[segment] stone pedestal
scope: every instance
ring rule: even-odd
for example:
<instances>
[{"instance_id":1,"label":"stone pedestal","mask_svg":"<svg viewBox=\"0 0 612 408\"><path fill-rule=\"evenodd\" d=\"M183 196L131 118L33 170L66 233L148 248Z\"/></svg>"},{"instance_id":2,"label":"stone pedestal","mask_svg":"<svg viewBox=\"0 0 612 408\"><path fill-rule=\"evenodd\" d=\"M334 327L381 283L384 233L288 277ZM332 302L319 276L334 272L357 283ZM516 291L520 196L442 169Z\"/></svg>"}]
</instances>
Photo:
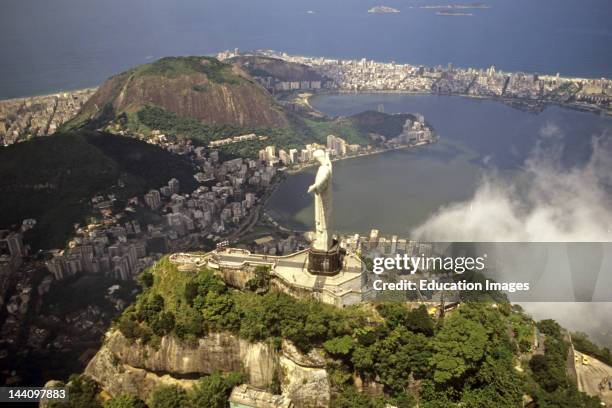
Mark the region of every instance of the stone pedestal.
<instances>
[{"instance_id":1,"label":"stone pedestal","mask_svg":"<svg viewBox=\"0 0 612 408\"><path fill-rule=\"evenodd\" d=\"M319 250L311 247L308 254L308 271L313 274L331 276L335 275L341 271L343 264L344 250L342 250L336 241L330 250L326 251Z\"/></svg>"}]
</instances>

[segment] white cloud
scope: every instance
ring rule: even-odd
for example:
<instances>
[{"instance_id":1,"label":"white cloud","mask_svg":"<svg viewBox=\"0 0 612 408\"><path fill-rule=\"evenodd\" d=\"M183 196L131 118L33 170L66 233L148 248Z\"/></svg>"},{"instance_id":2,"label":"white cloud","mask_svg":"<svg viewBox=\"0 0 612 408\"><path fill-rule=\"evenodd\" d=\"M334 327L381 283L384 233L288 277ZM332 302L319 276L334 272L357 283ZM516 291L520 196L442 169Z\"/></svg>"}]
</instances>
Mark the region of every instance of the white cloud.
<instances>
[{"instance_id":1,"label":"white cloud","mask_svg":"<svg viewBox=\"0 0 612 408\"><path fill-rule=\"evenodd\" d=\"M612 241L612 138L607 134L592 138L592 154L587 164L567 169L560 163L563 135L557 126L549 123L540 131L541 137L519 173L511 178L500 177L495 170L484 177L471 200L452 204L442 208L413 232L414 239L435 241L567 242L601 242Z\"/></svg>"}]
</instances>

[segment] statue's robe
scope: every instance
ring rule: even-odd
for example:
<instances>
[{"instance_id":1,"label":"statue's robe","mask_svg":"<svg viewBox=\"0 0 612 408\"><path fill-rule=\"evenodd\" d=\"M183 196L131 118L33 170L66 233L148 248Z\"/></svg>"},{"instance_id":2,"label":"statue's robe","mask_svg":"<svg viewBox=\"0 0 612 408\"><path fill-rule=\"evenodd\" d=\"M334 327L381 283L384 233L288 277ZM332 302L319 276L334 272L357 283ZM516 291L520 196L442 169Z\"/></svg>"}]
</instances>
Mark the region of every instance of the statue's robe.
<instances>
[{"instance_id":1,"label":"statue's robe","mask_svg":"<svg viewBox=\"0 0 612 408\"><path fill-rule=\"evenodd\" d=\"M330 249L332 242L329 231L331 227L332 197L332 190L331 186L332 172L331 163L328 159L327 162L319 167L316 176L314 185L315 197L315 235L314 248L318 250L326 251Z\"/></svg>"}]
</instances>

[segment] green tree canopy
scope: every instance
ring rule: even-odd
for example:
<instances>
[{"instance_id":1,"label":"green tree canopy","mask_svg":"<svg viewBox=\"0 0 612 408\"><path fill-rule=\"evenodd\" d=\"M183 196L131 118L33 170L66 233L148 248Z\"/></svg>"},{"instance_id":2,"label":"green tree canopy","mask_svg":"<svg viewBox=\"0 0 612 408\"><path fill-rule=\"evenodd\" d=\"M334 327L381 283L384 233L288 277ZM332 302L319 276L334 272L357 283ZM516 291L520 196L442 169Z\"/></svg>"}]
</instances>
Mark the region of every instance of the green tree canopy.
<instances>
[{"instance_id":1,"label":"green tree canopy","mask_svg":"<svg viewBox=\"0 0 612 408\"><path fill-rule=\"evenodd\" d=\"M325 342L323 346L326 352L333 356L340 356L344 357L349 355L352 350L354 346L354 342L351 336L345 335L346 336L336 337Z\"/></svg>"},{"instance_id":2,"label":"green tree canopy","mask_svg":"<svg viewBox=\"0 0 612 408\"><path fill-rule=\"evenodd\" d=\"M176 385L172 385L168 386L161 386L152 392L149 403L150 408L183 408L188 406L189 400L186 392L183 388Z\"/></svg>"},{"instance_id":3,"label":"green tree canopy","mask_svg":"<svg viewBox=\"0 0 612 408\"><path fill-rule=\"evenodd\" d=\"M209 376L201 378L199 382L194 387L190 393L190 398L194 407L220 408L224 408L228 406L227 402L233 388L244 381L244 375L237 373L231 373L224 375L218 373L214 373Z\"/></svg>"},{"instance_id":4,"label":"green tree canopy","mask_svg":"<svg viewBox=\"0 0 612 408\"><path fill-rule=\"evenodd\" d=\"M102 406L97 398L100 388L98 384L91 378L85 375L72 375L69 380L67 387L69 394L69 400L65 402L54 401L49 403L49 408L79 408L84 407L101 408Z\"/></svg>"},{"instance_id":5,"label":"green tree canopy","mask_svg":"<svg viewBox=\"0 0 612 408\"><path fill-rule=\"evenodd\" d=\"M488 339L485 327L480 323L468 319L460 314L453 314L445 323L441 330L438 332L433 341L433 347L434 353L431 359L431 365L434 371L433 377L435 382L441 383L462 377L465 373L471 370L476 370L479 364L484 357L486 344Z\"/></svg>"},{"instance_id":6,"label":"green tree canopy","mask_svg":"<svg viewBox=\"0 0 612 408\"><path fill-rule=\"evenodd\" d=\"M144 402L136 396L129 394L122 394L104 403L104 408L147 408Z\"/></svg>"},{"instance_id":7,"label":"green tree canopy","mask_svg":"<svg viewBox=\"0 0 612 408\"><path fill-rule=\"evenodd\" d=\"M430 340L424 335L420 333L415 334L402 327L397 327L387 336L373 346L374 357L375 361L374 366L374 370L380 379L380 382L390 389L396 394L407 390L408 382L408 378L411 373L416 377L423 377L427 373L429 361L432 357Z\"/></svg>"},{"instance_id":8,"label":"green tree canopy","mask_svg":"<svg viewBox=\"0 0 612 408\"><path fill-rule=\"evenodd\" d=\"M389 302L378 305L377 309L390 328L394 328L398 326L406 327L407 329L416 333L421 333L427 336L433 335L435 325L428 313L425 305L420 305L417 309L409 310L404 304L396 302Z\"/></svg>"}]
</instances>

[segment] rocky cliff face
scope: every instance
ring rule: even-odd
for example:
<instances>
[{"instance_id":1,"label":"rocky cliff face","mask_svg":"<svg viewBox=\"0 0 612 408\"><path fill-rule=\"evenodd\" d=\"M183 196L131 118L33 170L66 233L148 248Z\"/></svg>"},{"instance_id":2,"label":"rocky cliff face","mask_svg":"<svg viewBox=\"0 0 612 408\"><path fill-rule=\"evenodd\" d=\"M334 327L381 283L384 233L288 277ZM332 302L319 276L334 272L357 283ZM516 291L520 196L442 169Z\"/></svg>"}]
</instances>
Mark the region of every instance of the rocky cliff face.
<instances>
[{"instance_id":1,"label":"rocky cliff face","mask_svg":"<svg viewBox=\"0 0 612 408\"><path fill-rule=\"evenodd\" d=\"M251 385L264 388L271 384L278 362L277 354L270 345L263 343L251 343L228 333L211 333L207 336L199 339L196 345L186 344L171 336L163 337L158 348L132 343L116 330L108 334L105 342L99 354L110 353L117 361L132 367L158 373L166 373L177 377L202 374L209 374L216 371L227 372L233 371L246 373ZM86 369L86 375L97 368L96 356Z\"/></svg>"},{"instance_id":2,"label":"rocky cliff face","mask_svg":"<svg viewBox=\"0 0 612 408\"><path fill-rule=\"evenodd\" d=\"M117 331L111 331L107 335L104 345L86 367L85 373L101 384L104 390L113 395L125 393L135 394L144 399L148 397L152 390L161 385L177 384L189 389L196 381L192 379L180 379L188 377L194 378L217 371L225 372L236 371L245 373L251 386L265 389L271 385L275 374L279 376L282 392L291 398L296 407L329 407L330 387L323 356L315 351L305 355L300 353L291 343L283 342L282 350L278 352L266 343L251 343L228 333L211 333L193 345L183 343L172 337L163 337L158 348L132 343Z\"/></svg>"},{"instance_id":3,"label":"rocky cliff face","mask_svg":"<svg viewBox=\"0 0 612 408\"><path fill-rule=\"evenodd\" d=\"M186 379L177 379L168 374L159 375L141 368L137 368L123 362L107 348L103 347L90 362L87 367L85 373L101 384L105 391L114 396L122 394L131 394L139 396L142 399L146 399L155 388L166 385L178 385L189 389L198 381Z\"/></svg>"},{"instance_id":4,"label":"rocky cliff face","mask_svg":"<svg viewBox=\"0 0 612 408\"><path fill-rule=\"evenodd\" d=\"M90 121L99 127L116 118L122 113L135 113L147 105L155 105L184 117L196 119L204 123L215 124L226 124L244 127L287 127L288 122L282 109L274 100L272 96L260 86L244 71L239 66L221 63L214 58L202 57L178 57L176 58L164 58L153 63L141 66L113 77L104 83L83 107L80 114L73 122L81 124Z\"/></svg>"}]
</instances>

